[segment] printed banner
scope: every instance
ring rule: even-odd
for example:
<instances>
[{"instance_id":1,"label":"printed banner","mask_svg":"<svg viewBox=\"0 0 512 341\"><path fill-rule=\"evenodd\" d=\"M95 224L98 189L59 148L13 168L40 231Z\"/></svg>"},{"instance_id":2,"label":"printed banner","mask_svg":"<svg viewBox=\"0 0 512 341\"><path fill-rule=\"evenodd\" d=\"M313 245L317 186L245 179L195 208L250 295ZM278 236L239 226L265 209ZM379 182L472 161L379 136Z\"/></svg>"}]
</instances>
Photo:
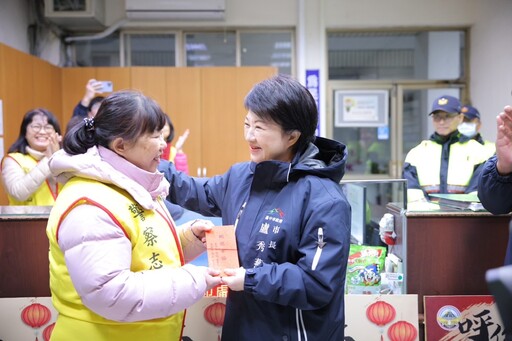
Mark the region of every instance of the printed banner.
<instances>
[{"instance_id":1,"label":"printed banner","mask_svg":"<svg viewBox=\"0 0 512 341\"><path fill-rule=\"evenodd\" d=\"M505 340L504 328L492 295L442 295L440 296L424 296L425 318L425 332L427 340L452 341L461 341L465 340L482 341L486 341L490 340L497 341Z\"/></svg>"}]
</instances>

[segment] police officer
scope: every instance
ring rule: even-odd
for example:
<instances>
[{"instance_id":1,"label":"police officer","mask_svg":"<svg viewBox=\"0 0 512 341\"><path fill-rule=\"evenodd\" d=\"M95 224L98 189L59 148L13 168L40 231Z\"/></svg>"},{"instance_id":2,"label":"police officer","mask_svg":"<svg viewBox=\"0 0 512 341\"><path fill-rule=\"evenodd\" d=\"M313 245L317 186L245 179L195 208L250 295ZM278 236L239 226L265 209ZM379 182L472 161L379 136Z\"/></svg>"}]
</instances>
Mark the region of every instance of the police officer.
<instances>
[{"instance_id":1,"label":"police officer","mask_svg":"<svg viewBox=\"0 0 512 341\"><path fill-rule=\"evenodd\" d=\"M480 133L481 124L480 115L479 111L474 107L467 104L462 107L461 112L464 116L463 122L458 126L459 132L464 135L474 139L485 147L487 157L491 157L495 153L496 149L494 143L483 139Z\"/></svg>"},{"instance_id":2,"label":"police officer","mask_svg":"<svg viewBox=\"0 0 512 341\"><path fill-rule=\"evenodd\" d=\"M468 193L476 191L479 174L481 170L481 166L487 159L483 145L459 132L457 128L463 121L464 116L460 113L461 107L459 100L452 96L445 95L438 98L433 102L432 109L429 114L432 118L435 133L408 152L404 163L402 175L407 181L408 188L407 193L409 202L428 199L428 194L439 193Z\"/></svg>"}]
</instances>

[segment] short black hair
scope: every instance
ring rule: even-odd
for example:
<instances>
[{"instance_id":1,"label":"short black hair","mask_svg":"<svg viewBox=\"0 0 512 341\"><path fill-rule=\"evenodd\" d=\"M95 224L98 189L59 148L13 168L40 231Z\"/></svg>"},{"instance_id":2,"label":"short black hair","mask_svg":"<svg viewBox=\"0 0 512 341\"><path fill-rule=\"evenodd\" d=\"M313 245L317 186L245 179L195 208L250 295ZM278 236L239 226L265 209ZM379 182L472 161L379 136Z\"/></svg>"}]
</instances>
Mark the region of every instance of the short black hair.
<instances>
[{"instance_id":1,"label":"short black hair","mask_svg":"<svg viewBox=\"0 0 512 341\"><path fill-rule=\"evenodd\" d=\"M290 76L280 74L265 80L255 85L245 98L244 104L246 109L249 110L259 117L266 120L272 120L282 127L285 132L299 131L301 134L297 142L293 147L295 152L300 152L306 148L309 144L315 140L315 134L318 122L318 113L316 102L308 89Z\"/></svg>"}]
</instances>

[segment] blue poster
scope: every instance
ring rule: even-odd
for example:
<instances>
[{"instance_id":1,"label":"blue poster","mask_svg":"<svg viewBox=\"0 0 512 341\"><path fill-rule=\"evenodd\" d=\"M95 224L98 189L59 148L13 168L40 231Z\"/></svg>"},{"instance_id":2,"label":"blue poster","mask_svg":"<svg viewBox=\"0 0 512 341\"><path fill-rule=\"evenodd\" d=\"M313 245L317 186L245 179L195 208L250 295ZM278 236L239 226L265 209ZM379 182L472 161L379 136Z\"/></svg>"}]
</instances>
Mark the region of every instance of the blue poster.
<instances>
[{"instance_id":1,"label":"blue poster","mask_svg":"<svg viewBox=\"0 0 512 341\"><path fill-rule=\"evenodd\" d=\"M310 92L315 101L317 106L318 112L320 112L320 86L319 71L320 70L317 69L313 70L306 70L306 87ZM319 118L316 131L316 135L319 136L320 134L320 116Z\"/></svg>"}]
</instances>

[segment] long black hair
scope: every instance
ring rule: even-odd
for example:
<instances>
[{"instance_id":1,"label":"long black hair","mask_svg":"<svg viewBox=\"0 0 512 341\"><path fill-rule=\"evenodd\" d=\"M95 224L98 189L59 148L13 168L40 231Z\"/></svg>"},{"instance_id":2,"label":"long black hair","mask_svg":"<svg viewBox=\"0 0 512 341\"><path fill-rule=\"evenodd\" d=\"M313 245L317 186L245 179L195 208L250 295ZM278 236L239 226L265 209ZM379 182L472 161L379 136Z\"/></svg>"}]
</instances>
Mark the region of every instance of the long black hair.
<instances>
[{"instance_id":1,"label":"long black hair","mask_svg":"<svg viewBox=\"0 0 512 341\"><path fill-rule=\"evenodd\" d=\"M129 142L132 142L142 135L148 133L152 133L163 128L166 121L166 116L158 104L152 99L137 91L119 91L111 94L102 101L96 116L92 119L86 118L80 123L73 126L66 134L64 138L63 147L66 152L73 155L85 153L90 147L97 146L109 147L110 142L119 137Z\"/></svg>"},{"instance_id":2,"label":"long black hair","mask_svg":"<svg viewBox=\"0 0 512 341\"><path fill-rule=\"evenodd\" d=\"M56 117L49 110L42 108L36 108L28 111L24 116L20 128L19 135L17 139L11 146L8 150L8 153L13 153L18 152L23 154L27 154L26 147L29 146L28 142L26 138L27 128L32 121L34 116L41 115L46 117L48 124L52 125L55 131L59 134L61 134L61 130L60 125Z\"/></svg>"}]
</instances>

